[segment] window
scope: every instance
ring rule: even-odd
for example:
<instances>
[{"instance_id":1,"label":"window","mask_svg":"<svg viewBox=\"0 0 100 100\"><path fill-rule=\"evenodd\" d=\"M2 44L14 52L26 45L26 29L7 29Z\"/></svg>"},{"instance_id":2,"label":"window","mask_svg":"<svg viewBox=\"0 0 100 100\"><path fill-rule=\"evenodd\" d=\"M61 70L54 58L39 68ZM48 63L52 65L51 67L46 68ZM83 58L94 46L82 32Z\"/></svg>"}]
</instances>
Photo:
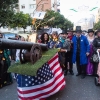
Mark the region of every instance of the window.
<instances>
[{"instance_id":1,"label":"window","mask_svg":"<svg viewBox=\"0 0 100 100\"><path fill-rule=\"evenodd\" d=\"M8 26L3 26L4 29L8 28L6 27Z\"/></svg>"},{"instance_id":2,"label":"window","mask_svg":"<svg viewBox=\"0 0 100 100\"><path fill-rule=\"evenodd\" d=\"M17 30L16 26L14 29L13 27L13 30Z\"/></svg>"},{"instance_id":3,"label":"window","mask_svg":"<svg viewBox=\"0 0 100 100\"><path fill-rule=\"evenodd\" d=\"M57 9L57 12L60 12L60 9Z\"/></svg>"},{"instance_id":4,"label":"window","mask_svg":"<svg viewBox=\"0 0 100 100\"><path fill-rule=\"evenodd\" d=\"M31 4L29 5L30 9L31 9L35 8L36 5L35 4Z\"/></svg>"},{"instance_id":5,"label":"window","mask_svg":"<svg viewBox=\"0 0 100 100\"><path fill-rule=\"evenodd\" d=\"M25 5L21 5L21 8L24 9L25 9Z\"/></svg>"}]
</instances>

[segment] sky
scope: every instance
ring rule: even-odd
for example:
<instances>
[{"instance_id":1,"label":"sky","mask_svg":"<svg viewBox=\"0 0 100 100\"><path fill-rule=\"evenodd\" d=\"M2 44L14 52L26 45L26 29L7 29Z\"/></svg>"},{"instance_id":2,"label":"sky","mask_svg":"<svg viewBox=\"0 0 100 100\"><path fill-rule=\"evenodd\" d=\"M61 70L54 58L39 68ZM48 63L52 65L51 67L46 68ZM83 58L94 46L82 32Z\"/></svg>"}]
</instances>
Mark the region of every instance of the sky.
<instances>
[{"instance_id":1,"label":"sky","mask_svg":"<svg viewBox=\"0 0 100 100\"><path fill-rule=\"evenodd\" d=\"M96 15L96 14L98 10L98 8L92 11L88 11L90 10L94 7L99 7L100 9L100 0L60 0L60 5L61 15L62 13L65 17L66 18L67 18L73 22L74 23L78 22L80 19L85 18L90 18L90 17L94 20L95 17L93 16ZM74 9L78 11L79 12L75 12L69 9Z\"/></svg>"}]
</instances>

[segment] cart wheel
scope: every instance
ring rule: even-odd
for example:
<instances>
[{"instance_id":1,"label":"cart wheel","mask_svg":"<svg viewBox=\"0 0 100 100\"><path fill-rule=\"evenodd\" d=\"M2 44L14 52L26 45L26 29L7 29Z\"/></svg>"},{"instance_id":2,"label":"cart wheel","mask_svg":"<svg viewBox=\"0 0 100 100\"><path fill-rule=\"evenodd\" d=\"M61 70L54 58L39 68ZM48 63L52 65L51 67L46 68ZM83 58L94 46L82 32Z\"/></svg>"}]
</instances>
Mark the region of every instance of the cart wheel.
<instances>
[{"instance_id":1,"label":"cart wheel","mask_svg":"<svg viewBox=\"0 0 100 100\"><path fill-rule=\"evenodd\" d=\"M95 77L95 85L98 86L99 85L98 81L98 77Z\"/></svg>"}]
</instances>

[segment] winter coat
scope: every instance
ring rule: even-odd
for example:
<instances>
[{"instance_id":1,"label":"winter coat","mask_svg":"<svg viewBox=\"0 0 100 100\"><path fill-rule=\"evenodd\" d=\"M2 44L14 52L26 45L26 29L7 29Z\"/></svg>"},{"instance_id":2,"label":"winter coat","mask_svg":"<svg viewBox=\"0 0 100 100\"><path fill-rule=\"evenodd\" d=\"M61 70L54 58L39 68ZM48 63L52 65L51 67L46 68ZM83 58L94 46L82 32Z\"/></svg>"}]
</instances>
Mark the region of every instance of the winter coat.
<instances>
[{"instance_id":1,"label":"winter coat","mask_svg":"<svg viewBox=\"0 0 100 100\"><path fill-rule=\"evenodd\" d=\"M90 48L89 43L86 36L81 35L80 40L80 65L87 64L88 62L86 53L88 52L89 53L90 52ZM77 45L77 37L75 35L72 39L73 45L73 51L72 62L75 63L76 61Z\"/></svg>"}]
</instances>

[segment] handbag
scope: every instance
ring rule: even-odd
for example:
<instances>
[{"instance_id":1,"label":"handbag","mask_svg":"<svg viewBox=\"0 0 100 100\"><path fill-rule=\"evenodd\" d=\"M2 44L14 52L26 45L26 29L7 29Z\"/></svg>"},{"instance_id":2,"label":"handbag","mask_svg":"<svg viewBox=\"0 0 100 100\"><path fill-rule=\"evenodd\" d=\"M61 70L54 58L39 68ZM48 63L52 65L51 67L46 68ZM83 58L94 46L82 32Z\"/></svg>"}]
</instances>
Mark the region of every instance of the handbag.
<instances>
[{"instance_id":1,"label":"handbag","mask_svg":"<svg viewBox=\"0 0 100 100\"><path fill-rule=\"evenodd\" d=\"M97 53L94 53L90 58L90 62L93 63L98 63L99 62L99 58Z\"/></svg>"}]
</instances>

